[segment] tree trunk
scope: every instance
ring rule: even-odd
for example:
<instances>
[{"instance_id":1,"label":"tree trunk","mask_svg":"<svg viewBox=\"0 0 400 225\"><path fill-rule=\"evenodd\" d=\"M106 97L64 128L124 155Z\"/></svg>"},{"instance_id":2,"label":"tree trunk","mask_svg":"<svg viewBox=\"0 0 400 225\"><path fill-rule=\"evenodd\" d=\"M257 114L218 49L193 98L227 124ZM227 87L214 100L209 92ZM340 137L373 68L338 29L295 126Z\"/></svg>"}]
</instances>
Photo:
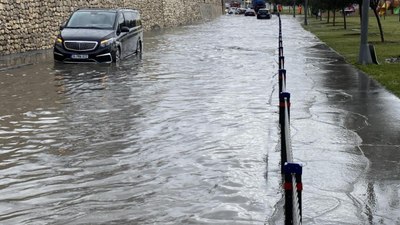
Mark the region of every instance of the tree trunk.
<instances>
[{"instance_id":1,"label":"tree trunk","mask_svg":"<svg viewBox=\"0 0 400 225\"><path fill-rule=\"evenodd\" d=\"M347 27L346 18L345 8L344 7L342 8L344 23L344 28L346 31Z\"/></svg>"},{"instance_id":2,"label":"tree trunk","mask_svg":"<svg viewBox=\"0 0 400 225\"><path fill-rule=\"evenodd\" d=\"M378 25L380 33L381 41L383 44L384 40L384 36L382 27L379 16L376 10L372 10L374 11L374 14L376 18Z\"/></svg>"},{"instance_id":3,"label":"tree trunk","mask_svg":"<svg viewBox=\"0 0 400 225\"><path fill-rule=\"evenodd\" d=\"M330 23L330 10L326 11L328 12L327 17L327 23Z\"/></svg>"},{"instance_id":4,"label":"tree trunk","mask_svg":"<svg viewBox=\"0 0 400 225\"><path fill-rule=\"evenodd\" d=\"M336 26L336 10L333 10L333 26Z\"/></svg>"}]
</instances>

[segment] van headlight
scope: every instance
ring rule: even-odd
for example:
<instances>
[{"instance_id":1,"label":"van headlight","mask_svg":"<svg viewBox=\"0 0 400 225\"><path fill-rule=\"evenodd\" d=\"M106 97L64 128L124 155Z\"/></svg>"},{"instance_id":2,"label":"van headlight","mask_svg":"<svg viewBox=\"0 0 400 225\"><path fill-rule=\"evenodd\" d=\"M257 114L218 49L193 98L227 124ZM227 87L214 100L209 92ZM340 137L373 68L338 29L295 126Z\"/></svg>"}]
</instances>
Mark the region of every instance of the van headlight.
<instances>
[{"instance_id":1,"label":"van headlight","mask_svg":"<svg viewBox=\"0 0 400 225\"><path fill-rule=\"evenodd\" d=\"M63 40L62 39L58 37L57 39L56 37L55 43L56 45L61 46L62 46L63 42Z\"/></svg>"},{"instance_id":2,"label":"van headlight","mask_svg":"<svg viewBox=\"0 0 400 225\"><path fill-rule=\"evenodd\" d=\"M100 47L105 47L109 46L114 43L114 38L109 38L111 39L103 40L100 42Z\"/></svg>"}]
</instances>

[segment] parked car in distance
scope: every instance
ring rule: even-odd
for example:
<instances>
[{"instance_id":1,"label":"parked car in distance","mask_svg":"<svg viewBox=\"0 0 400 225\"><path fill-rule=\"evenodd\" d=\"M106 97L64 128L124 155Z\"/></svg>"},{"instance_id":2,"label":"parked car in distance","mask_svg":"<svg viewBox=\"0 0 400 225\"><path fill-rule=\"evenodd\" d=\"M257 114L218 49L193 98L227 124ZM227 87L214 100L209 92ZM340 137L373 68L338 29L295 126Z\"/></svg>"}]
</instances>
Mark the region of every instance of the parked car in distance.
<instances>
[{"instance_id":1,"label":"parked car in distance","mask_svg":"<svg viewBox=\"0 0 400 225\"><path fill-rule=\"evenodd\" d=\"M246 10L244 14L246 16L256 16L256 11L255 13L254 9L249 8L247 9Z\"/></svg>"},{"instance_id":2,"label":"parked car in distance","mask_svg":"<svg viewBox=\"0 0 400 225\"><path fill-rule=\"evenodd\" d=\"M259 9L257 13L257 19L271 19L271 14L268 9L262 8L263 9Z\"/></svg>"},{"instance_id":3,"label":"parked car in distance","mask_svg":"<svg viewBox=\"0 0 400 225\"><path fill-rule=\"evenodd\" d=\"M60 26L60 32L57 37L54 45L53 52L55 60L68 63L79 62L89 62L108 63L115 62L134 54L141 54L143 47L143 30L139 12L133 9L91 9L79 9L73 12L67 20L64 25Z\"/></svg>"},{"instance_id":4,"label":"parked car in distance","mask_svg":"<svg viewBox=\"0 0 400 225\"><path fill-rule=\"evenodd\" d=\"M237 10L237 14L244 14L246 10L245 8L238 8Z\"/></svg>"},{"instance_id":5,"label":"parked car in distance","mask_svg":"<svg viewBox=\"0 0 400 225\"><path fill-rule=\"evenodd\" d=\"M228 12L228 14L237 14L237 8L235 7L231 7Z\"/></svg>"}]
</instances>

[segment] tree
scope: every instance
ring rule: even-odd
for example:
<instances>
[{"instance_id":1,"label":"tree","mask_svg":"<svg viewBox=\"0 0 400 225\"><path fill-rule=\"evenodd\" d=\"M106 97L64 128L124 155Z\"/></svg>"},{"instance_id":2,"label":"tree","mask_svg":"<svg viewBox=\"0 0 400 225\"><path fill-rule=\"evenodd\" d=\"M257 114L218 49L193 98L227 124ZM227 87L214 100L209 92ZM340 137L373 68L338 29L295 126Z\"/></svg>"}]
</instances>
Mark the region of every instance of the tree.
<instances>
[{"instance_id":1,"label":"tree","mask_svg":"<svg viewBox=\"0 0 400 225\"><path fill-rule=\"evenodd\" d=\"M373 11L376 19L377 21L378 27L380 32L381 42L384 42L384 35L383 28L381 24L380 18L377 11L377 8L379 4L379 0L370 0L370 7ZM362 2L364 1L360 0L354 0L354 2L360 5L360 8L361 10ZM360 10L360 21L362 20L363 14L362 16L362 11Z\"/></svg>"},{"instance_id":2,"label":"tree","mask_svg":"<svg viewBox=\"0 0 400 225\"><path fill-rule=\"evenodd\" d=\"M340 8L342 12L344 24L344 29L347 29L347 23L346 19L347 15L345 11L346 8L350 6L354 3L354 0L338 0L337 4L338 8Z\"/></svg>"},{"instance_id":3,"label":"tree","mask_svg":"<svg viewBox=\"0 0 400 225\"><path fill-rule=\"evenodd\" d=\"M327 1L325 4L326 10L328 11L327 22L328 23L330 23L330 11L334 11L335 0L334 2L334 0L332 1Z\"/></svg>"},{"instance_id":4,"label":"tree","mask_svg":"<svg viewBox=\"0 0 400 225\"><path fill-rule=\"evenodd\" d=\"M380 33L381 41L383 44L384 40L384 36L383 29L381 23L380 18L378 14L377 10L380 0L370 0L370 8L373 10L375 17L376 18Z\"/></svg>"}]
</instances>

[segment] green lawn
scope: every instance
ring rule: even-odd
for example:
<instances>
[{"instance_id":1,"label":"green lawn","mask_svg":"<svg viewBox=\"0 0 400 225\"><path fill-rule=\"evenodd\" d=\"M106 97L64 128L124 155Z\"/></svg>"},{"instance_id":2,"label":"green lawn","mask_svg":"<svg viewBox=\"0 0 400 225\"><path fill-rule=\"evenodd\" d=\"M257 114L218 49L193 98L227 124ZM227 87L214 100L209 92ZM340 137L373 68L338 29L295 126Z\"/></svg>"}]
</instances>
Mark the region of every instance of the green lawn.
<instances>
[{"instance_id":1,"label":"green lawn","mask_svg":"<svg viewBox=\"0 0 400 225\"><path fill-rule=\"evenodd\" d=\"M358 15L350 16L346 18L347 22L347 30L344 29L343 17L337 12L336 26L333 26L332 14L328 25L326 17L321 21L315 18L308 18L308 26L302 26L307 30L315 34L321 40L341 54L345 58L347 62L351 64L370 75L384 86L395 94L400 97L400 63L389 63L384 59L400 57L400 24L398 15L389 15L385 18L381 17L381 21L383 28L385 41L383 44L380 38L378 25L375 17L372 14L369 19L369 29L368 42L374 45L379 63L379 65L362 65L358 64L358 59L360 43L360 19Z\"/></svg>"}]
</instances>

